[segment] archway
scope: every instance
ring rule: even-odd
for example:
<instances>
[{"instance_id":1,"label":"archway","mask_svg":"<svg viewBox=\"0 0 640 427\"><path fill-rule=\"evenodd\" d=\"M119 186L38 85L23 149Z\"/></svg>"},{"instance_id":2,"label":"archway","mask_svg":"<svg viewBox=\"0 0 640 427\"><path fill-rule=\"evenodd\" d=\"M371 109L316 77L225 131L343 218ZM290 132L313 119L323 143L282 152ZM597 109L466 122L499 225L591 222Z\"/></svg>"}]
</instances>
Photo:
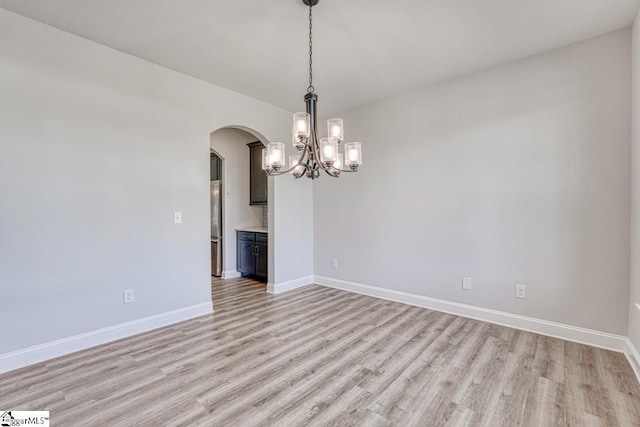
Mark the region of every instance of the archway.
<instances>
[{"instance_id":1,"label":"archway","mask_svg":"<svg viewBox=\"0 0 640 427\"><path fill-rule=\"evenodd\" d=\"M273 214L273 195L271 179L268 180L267 205L255 206L249 205L249 149L247 144L259 141L264 145L268 142L264 136L258 132L243 126L234 125L222 127L210 133L210 152L215 153L222 161L221 188L222 236L221 241L222 261L221 278L233 278L241 275L236 268L237 260L236 229L253 226L270 230L269 219ZM273 260L269 259L269 276L272 275ZM269 250L269 258L273 252ZM272 241L268 244L272 248Z\"/></svg>"}]
</instances>

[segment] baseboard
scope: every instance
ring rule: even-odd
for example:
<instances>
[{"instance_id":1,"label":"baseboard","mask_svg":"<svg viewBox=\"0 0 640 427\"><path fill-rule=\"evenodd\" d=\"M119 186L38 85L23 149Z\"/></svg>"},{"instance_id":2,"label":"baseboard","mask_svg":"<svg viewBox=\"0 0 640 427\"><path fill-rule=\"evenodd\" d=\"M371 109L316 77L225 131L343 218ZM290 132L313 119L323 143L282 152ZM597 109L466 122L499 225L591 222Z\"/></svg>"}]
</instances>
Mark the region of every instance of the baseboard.
<instances>
[{"instance_id":1,"label":"baseboard","mask_svg":"<svg viewBox=\"0 0 640 427\"><path fill-rule=\"evenodd\" d=\"M267 283L267 292L271 294L278 294L309 285L313 283L313 276L307 276L300 278L296 279L285 282L275 284L271 283Z\"/></svg>"},{"instance_id":2,"label":"baseboard","mask_svg":"<svg viewBox=\"0 0 640 427\"><path fill-rule=\"evenodd\" d=\"M221 277L224 279L230 279L234 278L241 277L241 273L235 270L232 270L228 271L224 271L221 273Z\"/></svg>"},{"instance_id":3,"label":"baseboard","mask_svg":"<svg viewBox=\"0 0 640 427\"><path fill-rule=\"evenodd\" d=\"M73 336L3 354L0 354L0 373L6 372L75 352L141 333L211 313L213 312L212 301L207 302L119 324Z\"/></svg>"},{"instance_id":4,"label":"baseboard","mask_svg":"<svg viewBox=\"0 0 640 427\"><path fill-rule=\"evenodd\" d=\"M343 290L422 307L434 310L536 333L619 352L624 352L626 345L627 338L623 336L545 320L459 303L373 286L320 276L314 276L314 283Z\"/></svg>"},{"instance_id":5,"label":"baseboard","mask_svg":"<svg viewBox=\"0 0 640 427\"><path fill-rule=\"evenodd\" d=\"M627 338L625 344L625 350L624 352L639 382L640 382L640 353L629 338Z\"/></svg>"}]
</instances>

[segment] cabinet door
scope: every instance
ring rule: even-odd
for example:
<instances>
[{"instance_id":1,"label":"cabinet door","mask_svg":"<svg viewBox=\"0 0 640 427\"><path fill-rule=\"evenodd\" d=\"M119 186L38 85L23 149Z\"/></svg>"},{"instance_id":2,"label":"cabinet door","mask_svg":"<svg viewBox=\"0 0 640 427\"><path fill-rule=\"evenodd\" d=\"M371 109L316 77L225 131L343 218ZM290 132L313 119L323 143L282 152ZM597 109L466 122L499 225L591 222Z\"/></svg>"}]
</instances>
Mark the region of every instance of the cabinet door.
<instances>
[{"instance_id":1,"label":"cabinet door","mask_svg":"<svg viewBox=\"0 0 640 427\"><path fill-rule=\"evenodd\" d=\"M255 243L257 252L256 263L256 270L255 275L264 279L268 279L268 244L265 242L258 241Z\"/></svg>"},{"instance_id":2,"label":"cabinet door","mask_svg":"<svg viewBox=\"0 0 640 427\"><path fill-rule=\"evenodd\" d=\"M255 275L255 258L253 250L254 243L253 241L237 239L237 269L239 273L246 275Z\"/></svg>"},{"instance_id":3,"label":"cabinet door","mask_svg":"<svg viewBox=\"0 0 640 427\"><path fill-rule=\"evenodd\" d=\"M249 143L248 145L250 149L250 205L267 205L267 178L266 174L262 168L262 149L265 147L259 142Z\"/></svg>"}]
</instances>

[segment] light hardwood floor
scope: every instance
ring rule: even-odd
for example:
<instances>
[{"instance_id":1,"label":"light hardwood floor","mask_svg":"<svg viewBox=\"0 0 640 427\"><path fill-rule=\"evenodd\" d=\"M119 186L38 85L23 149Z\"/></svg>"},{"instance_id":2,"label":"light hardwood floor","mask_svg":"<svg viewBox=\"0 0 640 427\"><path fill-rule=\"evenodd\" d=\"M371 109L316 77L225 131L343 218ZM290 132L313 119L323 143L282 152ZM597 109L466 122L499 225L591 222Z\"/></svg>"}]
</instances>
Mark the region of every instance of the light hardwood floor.
<instances>
[{"instance_id":1,"label":"light hardwood floor","mask_svg":"<svg viewBox=\"0 0 640 427\"><path fill-rule=\"evenodd\" d=\"M213 314L36 365L0 376L0 409L27 410L49 410L53 426L201 425L206 426L238 425L293 426L308 425L525 426L640 426L640 387L624 355L578 344L464 318L315 285L277 296L266 295L264 284L245 279L212 281Z\"/></svg>"}]
</instances>

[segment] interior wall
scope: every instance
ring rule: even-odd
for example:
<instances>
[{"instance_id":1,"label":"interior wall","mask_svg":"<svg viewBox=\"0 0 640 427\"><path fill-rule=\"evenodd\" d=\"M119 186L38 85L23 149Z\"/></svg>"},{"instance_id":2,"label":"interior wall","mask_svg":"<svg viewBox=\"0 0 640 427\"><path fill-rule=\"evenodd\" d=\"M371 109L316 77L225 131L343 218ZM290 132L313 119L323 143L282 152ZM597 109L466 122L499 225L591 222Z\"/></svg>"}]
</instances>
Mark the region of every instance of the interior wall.
<instances>
[{"instance_id":1,"label":"interior wall","mask_svg":"<svg viewBox=\"0 0 640 427\"><path fill-rule=\"evenodd\" d=\"M291 113L256 100L161 67L0 9L0 182L4 183L0 205L0 295L5 319L0 354L210 301L209 135L213 131L233 124L256 130L270 140L290 141ZM311 187L297 186L286 179L269 183L276 195L275 205L289 206L289 199L296 200L296 210L277 209L271 250L275 252L274 281L285 281L312 274L312 231L307 223L312 214ZM296 254L303 262L290 266L286 257L299 247L309 248ZM135 291L135 303L124 305L122 291L131 288ZM173 212L182 212L183 224L173 224ZM299 232L293 240L285 226L290 223Z\"/></svg>"},{"instance_id":2,"label":"interior wall","mask_svg":"<svg viewBox=\"0 0 640 427\"><path fill-rule=\"evenodd\" d=\"M632 181L631 241L631 281L629 313L629 326L628 335L635 348L640 351L640 120L638 116L640 109L640 11L633 26L632 37L632 123L631 139L632 151L631 157L632 171Z\"/></svg>"},{"instance_id":3,"label":"interior wall","mask_svg":"<svg viewBox=\"0 0 640 427\"><path fill-rule=\"evenodd\" d=\"M250 206L250 173L249 150L247 143L254 142L258 140L254 135L239 129L226 128L215 131L211 134L210 141L211 148L223 158L224 162L223 170L224 174L223 180L223 272L232 273L236 271L236 244L235 227L242 226L260 226L262 222L261 206Z\"/></svg>"},{"instance_id":4,"label":"interior wall","mask_svg":"<svg viewBox=\"0 0 640 427\"><path fill-rule=\"evenodd\" d=\"M618 334L627 334L629 280L630 180L630 31L626 29L342 113L347 140L363 141L363 165L358 173L337 180L320 179L314 189L314 273L322 276L401 291ZM515 299L515 284L526 285L526 299ZM472 290L462 290L461 277L472 278ZM331 269L330 259L338 259L338 269Z\"/></svg>"}]
</instances>

